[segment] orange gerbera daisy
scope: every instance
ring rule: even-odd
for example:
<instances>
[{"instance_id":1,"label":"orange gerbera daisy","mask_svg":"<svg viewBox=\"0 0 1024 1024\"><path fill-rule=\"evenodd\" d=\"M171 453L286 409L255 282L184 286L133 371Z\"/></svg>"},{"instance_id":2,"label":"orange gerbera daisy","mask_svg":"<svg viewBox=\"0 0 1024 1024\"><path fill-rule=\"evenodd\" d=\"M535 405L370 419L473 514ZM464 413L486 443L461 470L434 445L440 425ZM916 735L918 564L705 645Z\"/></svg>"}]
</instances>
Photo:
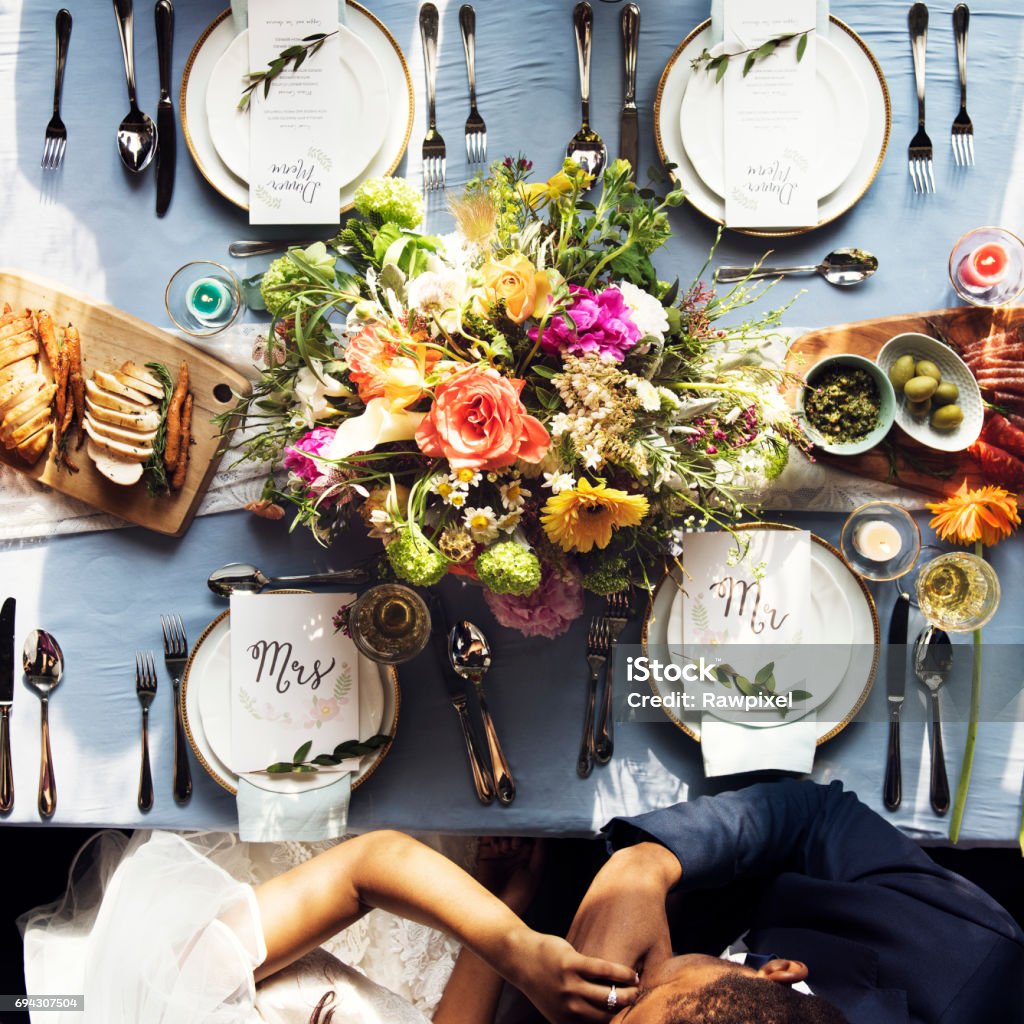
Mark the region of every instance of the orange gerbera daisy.
<instances>
[{"instance_id":1,"label":"orange gerbera daisy","mask_svg":"<svg viewBox=\"0 0 1024 1024\"><path fill-rule=\"evenodd\" d=\"M565 490L549 498L544 507L541 520L548 537L567 551L589 552L594 545L603 550L609 544L614 528L638 526L649 510L648 499L606 486L603 481L594 486L582 478L575 489Z\"/></svg>"},{"instance_id":2,"label":"orange gerbera daisy","mask_svg":"<svg viewBox=\"0 0 1024 1024\"><path fill-rule=\"evenodd\" d=\"M995 486L985 486L970 490L965 481L954 495L941 502L926 504L929 510L935 513L929 524L942 540L969 546L979 541L984 545L991 546L1008 537L1021 522L1017 502L1014 496L1002 488Z\"/></svg>"}]
</instances>

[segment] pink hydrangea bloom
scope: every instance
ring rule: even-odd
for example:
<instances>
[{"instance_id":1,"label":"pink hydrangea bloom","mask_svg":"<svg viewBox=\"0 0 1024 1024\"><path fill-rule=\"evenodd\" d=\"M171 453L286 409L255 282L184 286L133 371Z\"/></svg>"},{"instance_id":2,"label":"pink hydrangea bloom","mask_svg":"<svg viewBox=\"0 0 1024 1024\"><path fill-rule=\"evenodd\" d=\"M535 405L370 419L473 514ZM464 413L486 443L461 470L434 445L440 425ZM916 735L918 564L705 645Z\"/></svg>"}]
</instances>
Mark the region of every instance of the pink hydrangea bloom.
<instances>
[{"instance_id":1,"label":"pink hydrangea bloom","mask_svg":"<svg viewBox=\"0 0 1024 1024\"><path fill-rule=\"evenodd\" d=\"M493 615L502 626L516 629L525 636L541 636L553 639L565 632L574 620L582 614L584 606L583 590L575 574L559 572L550 566L544 566L541 584L532 592L526 596L501 595L485 589L484 598Z\"/></svg>"},{"instance_id":2,"label":"pink hydrangea bloom","mask_svg":"<svg viewBox=\"0 0 1024 1024\"><path fill-rule=\"evenodd\" d=\"M622 362L627 351L635 346L642 336L641 328L632 320L631 310L618 287L609 287L598 293L573 284L570 288L572 301L567 310L574 327L570 327L563 316L554 316L545 328L541 340L541 349L551 355L567 352L577 355L594 352L609 361ZM539 328L535 327L528 332L531 339L536 341Z\"/></svg>"},{"instance_id":3,"label":"pink hydrangea bloom","mask_svg":"<svg viewBox=\"0 0 1024 1024\"><path fill-rule=\"evenodd\" d=\"M347 489L336 487L347 478L341 467L318 461L317 457L324 456L336 433L335 429L327 427L317 427L304 435L293 445L286 448L282 464L285 469L294 474L305 484L310 498L315 501L319 500L322 507L328 507L348 500L350 496ZM324 492L331 488L338 488L325 496Z\"/></svg>"}]
</instances>

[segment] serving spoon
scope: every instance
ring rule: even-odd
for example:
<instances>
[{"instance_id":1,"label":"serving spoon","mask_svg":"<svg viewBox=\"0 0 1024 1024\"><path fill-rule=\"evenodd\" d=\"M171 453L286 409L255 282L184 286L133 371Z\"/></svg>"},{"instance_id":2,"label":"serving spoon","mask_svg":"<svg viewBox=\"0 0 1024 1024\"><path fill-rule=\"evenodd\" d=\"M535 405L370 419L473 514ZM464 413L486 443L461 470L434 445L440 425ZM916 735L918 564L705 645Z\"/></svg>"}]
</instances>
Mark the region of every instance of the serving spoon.
<instances>
[{"instance_id":1,"label":"serving spoon","mask_svg":"<svg viewBox=\"0 0 1024 1024\"><path fill-rule=\"evenodd\" d=\"M493 770L496 794L501 803L507 805L514 800L516 793L515 784L498 739L483 690L483 679L491 664L491 651L488 641L480 629L469 620L462 620L452 627L449 636L449 654L451 663L456 673L474 684Z\"/></svg>"},{"instance_id":2,"label":"serving spoon","mask_svg":"<svg viewBox=\"0 0 1024 1024\"><path fill-rule=\"evenodd\" d=\"M715 278L718 283L734 283L744 280L752 280L789 274L818 273L831 284L839 286L849 286L861 283L874 274L878 267L878 261L875 256L860 248L840 248L828 254L820 264L781 267L763 266L724 266L716 269Z\"/></svg>"},{"instance_id":3,"label":"serving spoon","mask_svg":"<svg viewBox=\"0 0 1024 1024\"><path fill-rule=\"evenodd\" d=\"M137 102L134 66L133 17L133 0L113 0L124 62L130 109L118 128L117 139L119 152L122 162L129 171L140 172L151 162L157 147L157 128L151 118L140 110Z\"/></svg>"},{"instance_id":4,"label":"serving spoon","mask_svg":"<svg viewBox=\"0 0 1024 1024\"><path fill-rule=\"evenodd\" d=\"M566 156L581 166L585 172L597 179L607 162L607 149L601 138L589 125L590 72L593 12L589 2L580 2L575 7L573 17L578 57L582 116L580 129L570 140L566 149Z\"/></svg>"},{"instance_id":5,"label":"serving spoon","mask_svg":"<svg viewBox=\"0 0 1024 1024\"><path fill-rule=\"evenodd\" d=\"M220 597L227 597L236 592L258 593L270 584L310 584L344 582L354 584L362 584L369 581L368 571L361 569L348 569L319 573L273 577L266 576L258 567L245 563L230 563L213 571L208 578L208 588Z\"/></svg>"},{"instance_id":6,"label":"serving spoon","mask_svg":"<svg viewBox=\"0 0 1024 1024\"><path fill-rule=\"evenodd\" d=\"M42 749L38 801L39 814L44 818L51 818L55 810L57 798L50 745L48 715L48 705L50 694L60 683L63 671L63 654L55 638L45 630L33 630L27 637L23 650L23 667L27 682L39 695L41 702L41 743Z\"/></svg>"}]
</instances>

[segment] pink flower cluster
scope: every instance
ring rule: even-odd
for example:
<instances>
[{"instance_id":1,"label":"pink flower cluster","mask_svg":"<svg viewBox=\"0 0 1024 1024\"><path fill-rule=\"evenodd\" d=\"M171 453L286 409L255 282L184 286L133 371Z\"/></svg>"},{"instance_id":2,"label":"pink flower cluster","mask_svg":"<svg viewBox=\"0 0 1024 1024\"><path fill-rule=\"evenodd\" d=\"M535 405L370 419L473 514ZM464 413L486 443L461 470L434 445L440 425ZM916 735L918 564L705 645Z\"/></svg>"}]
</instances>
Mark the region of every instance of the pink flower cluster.
<instances>
[{"instance_id":1,"label":"pink flower cluster","mask_svg":"<svg viewBox=\"0 0 1024 1024\"><path fill-rule=\"evenodd\" d=\"M567 352L576 355L595 352L607 361L622 362L627 351L635 346L642 336L641 330L631 317L631 311L619 289L611 286L598 293L576 285L570 285L572 300L567 312L573 326L568 325L564 316L554 316L544 329L540 342L542 350L551 355ZM530 339L536 341L539 328L535 327L528 332Z\"/></svg>"},{"instance_id":2,"label":"pink flower cluster","mask_svg":"<svg viewBox=\"0 0 1024 1024\"><path fill-rule=\"evenodd\" d=\"M285 469L299 477L305 483L309 498L320 503L321 507L328 508L349 497L347 490L338 487L344 480L344 475L338 467L318 461L329 447L336 432L332 427L317 427L304 435L293 445L286 448L282 464Z\"/></svg>"},{"instance_id":3,"label":"pink flower cluster","mask_svg":"<svg viewBox=\"0 0 1024 1024\"><path fill-rule=\"evenodd\" d=\"M716 455L723 449L731 449L743 447L756 440L760 433L756 407L749 406L729 424L714 417L698 417L693 420L694 433L688 435L685 440L691 448L701 447L707 455Z\"/></svg>"},{"instance_id":4,"label":"pink flower cluster","mask_svg":"<svg viewBox=\"0 0 1024 1024\"><path fill-rule=\"evenodd\" d=\"M554 638L564 633L583 612L584 605L583 590L576 576L568 572L560 572L547 564L543 569L542 582L533 592L525 596L501 595L485 588L484 599L499 624L517 630L526 636L540 636Z\"/></svg>"}]
</instances>

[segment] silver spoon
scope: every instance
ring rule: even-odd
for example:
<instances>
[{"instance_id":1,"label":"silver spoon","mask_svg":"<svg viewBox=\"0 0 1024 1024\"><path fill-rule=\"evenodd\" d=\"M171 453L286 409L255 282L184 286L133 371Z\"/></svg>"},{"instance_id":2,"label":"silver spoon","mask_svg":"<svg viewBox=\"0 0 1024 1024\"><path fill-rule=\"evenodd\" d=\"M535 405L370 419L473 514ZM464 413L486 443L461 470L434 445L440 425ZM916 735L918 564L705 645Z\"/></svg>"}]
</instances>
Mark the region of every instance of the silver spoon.
<instances>
[{"instance_id":1,"label":"silver spoon","mask_svg":"<svg viewBox=\"0 0 1024 1024\"><path fill-rule=\"evenodd\" d=\"M753 280L797 273L818 273L831 284L839 286L849 286L861 283L874 274L878 267L878 258L864 250L856 248L841 248L832 252L825 257L821 264L780 267L762 266L739 267L735 266L724 266L716 269L715 278L718 283L733 283L747 279Z\"/></svg>"},{"instance_id":2,"label":"silver spoon","mask_svg":"<svg viewBox=\"0 0 1024 1024\"><path fill-rule=\"evenodd\" d=\"M274 577L268 577L258 567L245 563L230 563L213 571L208 578L208 585L211 591L222 597L228 597L235 592L257 593L270 584L312 584L342 582L354 584L368 583L369 575L367 571L360 569L348 569L319 573Z\"/></svg>"},{"instance_id":3,"label":"silver spoon","mask_svg":"<svg viewBox=\"0 0 1024 1024\"><path fill-rule=\"evenodd\" d=\"M569 142L566 151L567 157L577 163L590 175L597 179L607 162L607 149L601 137L589 126L589 114L591 45L593 13L590 3L582 2L576 5L573 17L578 57L582 116L580 129Z\"/></svg>"},{"instance_id":4,"label":"silver spoon","mask_svg":"<svg viewBox=\"0 0 1024 1024\"><path fill-rule=\"evenodd\" d=\"M491 652L487 639L478 627L465 619L452 626L449 636L449 654L452 666L457 673L474 684L492 765L497 798L503 804L508 805L514 800L516 793L515 783L499 742L487 704L483 688L483 679L491 664Z\"/></svg>"},{"instance_id":5,"label":"silver spoon","mask_svg":"<svg viewBox=\"0 0 1024 1024\"><path fill-rule=\"evenodd\" d=\"M23 668L28 684L37 691L41 701L41 743L42 749L38 801L39 814L44 818L50 818L54 814L57 798L50 745L48 715L49 696L61 681L63 669L63 655L57 642L52 635L42 630L33 630L27 638L23 650Z\"/></svg>"},{"instance_id":6,"label":"silver spoon","mask_svg":"<svg viewBox=\"0 0 1024 1024\"><path fill-rule=\"evenodd\" d=\"M917 637L913 650L913 666L916 677L929 689L931 699L932 721L930 748L931 764L930 793L931 805L936 814L943 815L949 808L950 796L942 745L939 691L953 663L953 649L948 634L935 626L929 625Z\"/></svg>"},{"instance_id":7,"label":"silver spoon","mask_svg":"<svg viewBox=\"0 0 1024 1024\"><path fill-rule=\"evenodd\" d=\"M140 172L149 164L155 154L157 145L157 129L153 121L139 109L137 101L134 66L133 20L133 0L113 0L122 50L130 105L129 112L119 126L117 140L121 160L129 171Z\"/></svg>"}]
</instances>

